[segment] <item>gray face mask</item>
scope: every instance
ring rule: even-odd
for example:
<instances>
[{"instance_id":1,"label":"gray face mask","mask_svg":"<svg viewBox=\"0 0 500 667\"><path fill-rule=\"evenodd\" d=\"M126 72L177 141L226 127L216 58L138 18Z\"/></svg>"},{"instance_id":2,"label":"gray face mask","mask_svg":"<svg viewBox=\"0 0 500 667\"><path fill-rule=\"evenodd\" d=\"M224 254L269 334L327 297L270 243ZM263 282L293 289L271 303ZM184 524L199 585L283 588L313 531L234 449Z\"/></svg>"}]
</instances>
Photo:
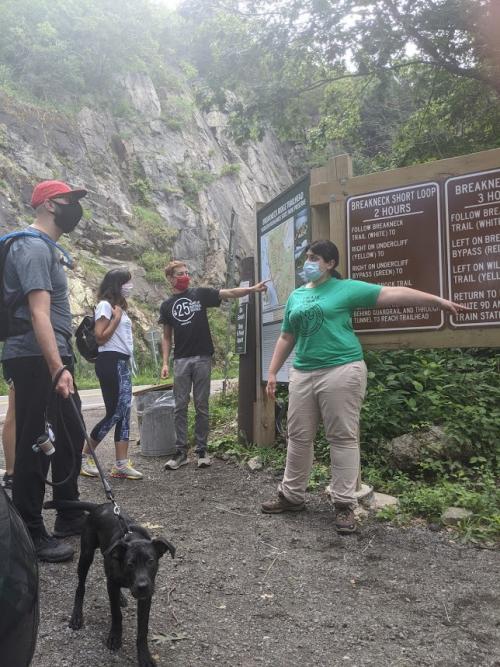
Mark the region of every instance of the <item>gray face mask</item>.
<instances>
[{"instance_id":1,"label":"gray face mask","mask_svg":"<svg viewBox=\"0 0 500 667\"><path fill-rule=\"evenodd\" d=\"M124 283L121 287L121 295L126 299L128 298L133 290L134 286L133 282L129 281L130 282Z\"/></svg>"},{"instance_id":2,"label":"gray face mask","mask_svg":"<svg viewBox=\"0 0 500 667\"><path fill-rule=\"evenodd\" d=\"M55 208L54 217L56 225L65 233L69 233L74 230L81 219L83 215L83 209L79 202L73 202L68 204L64 204L53 202Z\"/></svg>"}]
</instances>

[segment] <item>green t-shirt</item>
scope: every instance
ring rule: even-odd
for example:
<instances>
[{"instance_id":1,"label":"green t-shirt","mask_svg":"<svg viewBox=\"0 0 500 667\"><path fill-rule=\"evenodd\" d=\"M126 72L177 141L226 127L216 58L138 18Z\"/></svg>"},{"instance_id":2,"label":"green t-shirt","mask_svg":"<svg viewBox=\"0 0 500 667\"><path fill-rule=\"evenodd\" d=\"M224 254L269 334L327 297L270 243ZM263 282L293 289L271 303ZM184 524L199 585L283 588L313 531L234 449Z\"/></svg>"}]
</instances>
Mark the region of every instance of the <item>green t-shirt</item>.
<instances>
[{"instance_id":1,"label":"green t-shirt","mask_svg":"<svg viewBox=\"0 0 500 667\"><path fill-rule=\"evenodd\" d=\"M297 289L288 298L281 331L293 334L296 339L294 368L301 370L312 370L337 366L364 359L360 342L353 330L351 317L354 310L358 308L370 308L375 306L382 286L361 281L348 279L342 280L333 277L316 287L308 288L304 286Z\"/></svg>"}]
</instances>

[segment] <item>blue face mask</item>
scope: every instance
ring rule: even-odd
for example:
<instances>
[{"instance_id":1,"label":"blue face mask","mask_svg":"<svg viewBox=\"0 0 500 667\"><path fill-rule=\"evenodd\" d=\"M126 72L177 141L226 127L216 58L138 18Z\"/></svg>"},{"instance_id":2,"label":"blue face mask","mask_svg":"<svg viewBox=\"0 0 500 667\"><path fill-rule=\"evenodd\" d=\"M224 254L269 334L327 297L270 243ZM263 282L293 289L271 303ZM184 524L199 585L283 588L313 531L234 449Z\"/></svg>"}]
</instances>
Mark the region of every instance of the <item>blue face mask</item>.
<instances>
[{"instance_id":1,"label":"blue face mask","mask_svg":"<svg viewBox=\"0 0 500 667\"><path fill-rule=\"evenodd\" d=\"M324 272L320 270L319 265L319 261L313 261L305 260L303 267L303 272L304 278L308 281L314 282L318 280L323 276Z\"/></svg>"}]
</instances>

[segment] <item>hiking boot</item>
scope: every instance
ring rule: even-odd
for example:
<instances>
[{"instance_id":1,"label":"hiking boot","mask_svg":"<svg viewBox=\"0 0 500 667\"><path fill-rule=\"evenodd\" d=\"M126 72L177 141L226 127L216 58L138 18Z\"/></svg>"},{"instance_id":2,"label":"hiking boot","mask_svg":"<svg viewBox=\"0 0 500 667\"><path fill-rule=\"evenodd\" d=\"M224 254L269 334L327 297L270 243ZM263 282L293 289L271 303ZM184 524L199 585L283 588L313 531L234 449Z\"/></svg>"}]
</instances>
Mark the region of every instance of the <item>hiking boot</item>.
<instances>
[{"instance_id":1,"label":"hiking boot","mask_svg":"<svg viewBox=\"0 0 500 667\"><path fill-rule=\"evenodd\" d=\"M305 509L305 503L292 503L286 499L286 497L280 492L278 492L278 498L264 502L261 506L261 512L271 514L287 512L297 512Z\"/></svg>"},{"instance_id":2,"label":"hiking boot","mask_svg":"<svg viewBox=\"0 0 500 667\"><path fill-rule=\"evenodd\" d=\"M53 536L57 538L63 538L81 534L87 516L83 514L74 518L68 518L63 516L57 515L54 525Z\"/></svg>"},{"instance_id":3,"label":"hiking boot","mask_svg":"<svg viewBox=\"0 0 500 667\"><path fill-rule=\"evenodd\" d=\"M133 480L138 480L143 478L143 474L139 471L133 468L130 460L123 466L113 465L110 475L114 478L128 479Z\"/></svg>"},{"instance_id":4,"label":"hiking boot","mask_svg":"<svg viewBox=\"0 0 500 667\"><path fill-rule=\"evenodd\" d=\"M6 471L3 476L1 485L4 489L11 490L12 490L14 474L8 474Z\"/></svg>"},{"instance_id":5,"label":"hiking boot","mask_svg":"<svg viewBox=\"0 0 500 667\"><path fill-rule=\"evenodd\" d=\"M38 560L49 562L61 562L69 560L73 557L74 551L73 547L69 544L58 540L54 537L47 535L40 535L42 536L33 537L33 542Z\"/></svg>"},{"instance_id":6,"label":"hiking boot","mask_svg":"<svg viewBox=\"0 0 500 667\"><path fill-rule=\"evenodd\" d=\"M82 458L80 474L81 476L94 477L99 477L99 472L95 463L93 456L88 455Z\"/></svg>"},{"instance_id":7,"label":"hiking boot","mask_svg":"<svg viewBox=\"0 0 500 667\"><path fill-rule=\"evenodd\" d=\"M175 455L169 460L165 463L164 468L166 470L170 469L171 470L175 470L182 466L187 464L188 462L187 454L184 452L177 451Z\"/></svg>"},{"instance_id":8,"label":"hiking boot","mask_svg":"<svg viewBox=\"0 0 500 667\"><path fill-rule=\"evenodd\" d=\"M354 512L352 507L348 505L337 503L335 503L335 526L338 533L352 533L356 531L356 524Z\"/></svg>"},{"instance_id":9,"label":"hiking boot","mask_svg":"<svg viewBox=\"0 0 500 667\"><path fill-rule=\"evenodd\" d=\"M202 450L196 453L198 458L197 464L198 468L202 468L209 467L211 464L211 460L206 451L207 450Z\"/></svg>"}]
</instances>

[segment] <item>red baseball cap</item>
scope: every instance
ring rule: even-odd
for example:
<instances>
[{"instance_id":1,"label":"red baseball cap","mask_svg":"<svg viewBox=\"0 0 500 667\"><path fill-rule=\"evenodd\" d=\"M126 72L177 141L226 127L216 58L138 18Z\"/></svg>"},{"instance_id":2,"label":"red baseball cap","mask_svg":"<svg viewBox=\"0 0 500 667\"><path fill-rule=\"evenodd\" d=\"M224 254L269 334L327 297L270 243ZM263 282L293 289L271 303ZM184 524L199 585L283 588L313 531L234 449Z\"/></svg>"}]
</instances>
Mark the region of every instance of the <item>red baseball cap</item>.
<instances>
[{"instance_id":1,"label":"red baseball cap","mask_svg":"<svg viewBox=\"0 0 500 667\"><path fill-rule=\"evenodd\" d=\"M78 200L87 195L87 190L83 189L72 189L65 183L61 181L51 180L49 181L44 181L35 186L32 194L31 205L33 208L37 208L41 204L48 199L52 199L62 195L66 195L71 194L74 199Z\"/></svg>"}]
</instances>

